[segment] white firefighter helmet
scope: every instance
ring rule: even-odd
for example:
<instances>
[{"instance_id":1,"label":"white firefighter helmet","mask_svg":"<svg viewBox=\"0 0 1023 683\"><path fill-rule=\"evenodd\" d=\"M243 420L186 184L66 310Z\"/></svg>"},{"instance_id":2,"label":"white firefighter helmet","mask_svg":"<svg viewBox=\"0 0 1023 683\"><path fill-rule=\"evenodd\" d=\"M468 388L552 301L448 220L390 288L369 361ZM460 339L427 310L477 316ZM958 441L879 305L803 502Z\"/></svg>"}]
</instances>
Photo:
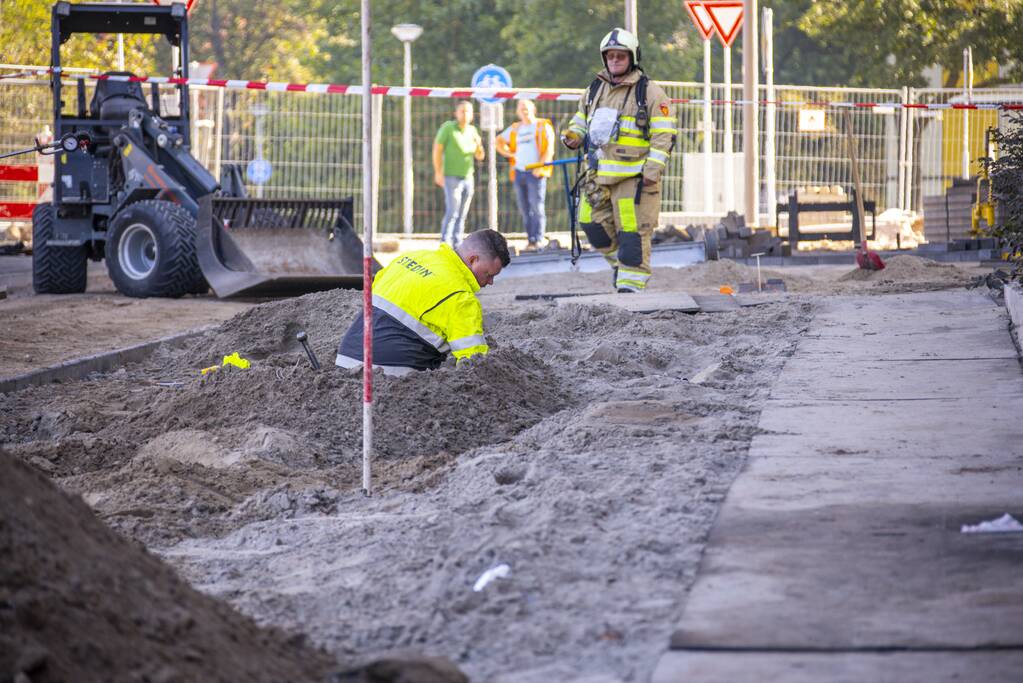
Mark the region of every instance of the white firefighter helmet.
<instances>
[{"instance_id":1,"label":"white firefighter helmet","mask_svg":"<svg viewBox=\"0 0 1023 683\"><path fill-rule=\"evenodd\" d=\"M600 51L606 68L606 60L605 53L609 50L622 50L627 51L631 54L632 62L631 66L635 67L639 65L641 57L641 53L638 38L632 33L622 28L615 28L602 39L600 46Z\"/></svg>"}]
</instances>

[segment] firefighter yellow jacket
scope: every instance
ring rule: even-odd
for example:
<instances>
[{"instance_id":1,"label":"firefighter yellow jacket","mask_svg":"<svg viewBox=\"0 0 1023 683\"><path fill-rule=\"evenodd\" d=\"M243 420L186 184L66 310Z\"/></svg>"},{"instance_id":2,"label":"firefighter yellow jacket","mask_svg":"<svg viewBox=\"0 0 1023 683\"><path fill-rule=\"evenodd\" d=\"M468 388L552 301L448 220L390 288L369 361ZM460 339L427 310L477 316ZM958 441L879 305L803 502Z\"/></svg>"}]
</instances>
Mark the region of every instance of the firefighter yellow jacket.
<instances>
[{"instance_id":1,"label":"firefighter yellow jacket","mask_svg":"<svg viewBox=\"0 0 1023 683\"><path fill-rule=\"evenodd\" d=\"M441 354L451 353L459 359L487 352L488 348L484 337L482 309L476 295L480 287L475 277L456 252L448 244L441 244L439 249L414 251L400 256L379 272L373 281L372 302L374 307L386 313Z\"/></svg>"},{"instance_id":2,"label":"firefighter yellow jacket","mask_svg":"<svg viewBox=\"0 0 1023 683\"><path fill-rule=\"evenodd\" d=\"M669 157L677 130L674 110L669 99L661 87L649 79L647 86L646 97L649 120L649 138L644 134L636 120L638 108L635 90L642 72L637 69L625 76L619 83L612 85L607 71L603 70L598 74L601 84L589 106L586 102L588 91L583 93L579 109L570 121L569 130L583 138L589 131L589 125L598 108L613 108L619 112L616 134L600 148L596 173L597 184L610 185L641 175L647 180L658 182Z\"/></svg>"}]
</instances>

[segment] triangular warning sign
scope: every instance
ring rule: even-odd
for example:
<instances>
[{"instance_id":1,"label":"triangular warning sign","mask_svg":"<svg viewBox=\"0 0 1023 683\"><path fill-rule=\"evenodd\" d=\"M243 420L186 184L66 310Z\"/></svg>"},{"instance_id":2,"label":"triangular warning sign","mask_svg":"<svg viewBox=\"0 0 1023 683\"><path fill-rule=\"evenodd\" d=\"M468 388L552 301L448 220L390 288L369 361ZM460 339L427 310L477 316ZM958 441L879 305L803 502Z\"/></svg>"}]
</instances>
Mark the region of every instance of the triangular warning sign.
<instances>
[{"instance_id":1,"label":"triangular warning sign","mask_svg":"<svg viewBox=\"0 0 1023 683\"><path fill-rule=\"evenodd\" d=\"M704 6L703 0L687 0L684 4L694 24L705 41L714 33L714 27L712 19Z\"/></svg>"},{"instance_id":2,"label":"triangular warning sign","mask_svg":"<svg viewBox=\"0 0 1023 683\"><path fill-rule=\"evenodd\" d=\"M719 38L726 47L731 47L741 28L743 20L743 2L736 0L704 0L703 5L710 16Z\"/></svg>"}]
</instances>

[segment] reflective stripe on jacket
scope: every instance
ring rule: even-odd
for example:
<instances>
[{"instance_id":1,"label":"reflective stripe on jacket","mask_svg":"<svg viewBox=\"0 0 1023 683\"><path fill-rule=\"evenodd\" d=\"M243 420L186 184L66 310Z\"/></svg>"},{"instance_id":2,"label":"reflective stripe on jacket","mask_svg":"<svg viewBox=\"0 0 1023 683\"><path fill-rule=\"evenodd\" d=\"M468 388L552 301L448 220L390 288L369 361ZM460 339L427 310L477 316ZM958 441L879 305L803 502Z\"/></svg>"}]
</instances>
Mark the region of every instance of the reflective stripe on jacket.
<instances>
[{"instance_id":1,"label":"reflective stripe on jacket","mask_svg":"<svg viewBox=\"0 0 1023 683\"><path fill-rule=\"evenodd\" d=\"M588 131L589 119L598 108L605 107L616 109L619 113L617 136L601 147L596 174L597 184L613 185L627 178L642 175L644 179L655 182L659 181L670 154L677 130L674 110L669 99L661 87L649 79L647 85L646 96L649 121L649 139L645 136L636 120L638 109L635 90L642 72L635 70L624 77L619 83L612 85L607 71L603 70L597 76L602 82L588 108L586 102L587 92L581 100L579 109L570 121L569 129L582 137Z\"/></svg>"},{"instance_id":2,"label":"reflective stripe on jacket","mask_svg":"<svg viewBox=\"0 0 1023 683\"><path fill-rule=\"evenodd\" d=\"M464 358L489 351L483 335L483 322L482 309L476 295L480 287L475 277L456 252L448 244L441 244L439 249L410 252L397 258L375 276L373 287L373 306L386 313L441 353L451 352L456 358Z\"/></svg>"},{"instance_id":3,"label":"reflective stripe on jacket","mask_svg":"<svg viewBox=\"0 0 1023 683\"><path fill-rule=\"evenodd\" d=\"M551 122L547 119L537 118L535 122L536 126L536 141L538 149L539 160L543 161L551 143L551 136L553 129ZM512 124L508 142L509 150L514 154L517 150L517 131L522 124L521 120ZM508 159L511 165L510 174L510 179L514 182L516 175L516 158L513 156ZM550 178L554 167L546 166L539 169L541 177Z\"/></svg>"}]
</instances>

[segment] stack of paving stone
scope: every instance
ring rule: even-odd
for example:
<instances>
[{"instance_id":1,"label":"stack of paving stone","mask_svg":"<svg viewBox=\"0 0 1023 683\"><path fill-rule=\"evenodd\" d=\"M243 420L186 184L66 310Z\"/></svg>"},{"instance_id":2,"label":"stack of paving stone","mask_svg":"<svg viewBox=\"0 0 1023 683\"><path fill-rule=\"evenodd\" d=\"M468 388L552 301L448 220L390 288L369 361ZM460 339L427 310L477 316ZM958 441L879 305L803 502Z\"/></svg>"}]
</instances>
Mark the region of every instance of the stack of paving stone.
<instances>
[{"instance_id":1,"label":"stack of paving stone","mask_svg":"<svg viewBox=\"0 0 1023 683\"><path fill-rule=\"evenodd\" d=\"M970 238L972 207L976 200L976 179L954 179L952 186L948 188L945 194L924 197L924 237L926 242L951 242Z\"/></svg>"},{"instance_id":2,"label":"stack of paving stone","mask_svg":"<svg viewBox=\"0 0 1023 683\"><path fill-rule=\"evenodd\" d=\"M728 213L717 225L710 229L716 233L717 241L717 252L720 257L731 258L746 258L759 253L775 256L787 255L787 247L781 238L777 237L768 229L757 229L746 226L744 217L733 211Z\"/></svg>"}]
</instances>

